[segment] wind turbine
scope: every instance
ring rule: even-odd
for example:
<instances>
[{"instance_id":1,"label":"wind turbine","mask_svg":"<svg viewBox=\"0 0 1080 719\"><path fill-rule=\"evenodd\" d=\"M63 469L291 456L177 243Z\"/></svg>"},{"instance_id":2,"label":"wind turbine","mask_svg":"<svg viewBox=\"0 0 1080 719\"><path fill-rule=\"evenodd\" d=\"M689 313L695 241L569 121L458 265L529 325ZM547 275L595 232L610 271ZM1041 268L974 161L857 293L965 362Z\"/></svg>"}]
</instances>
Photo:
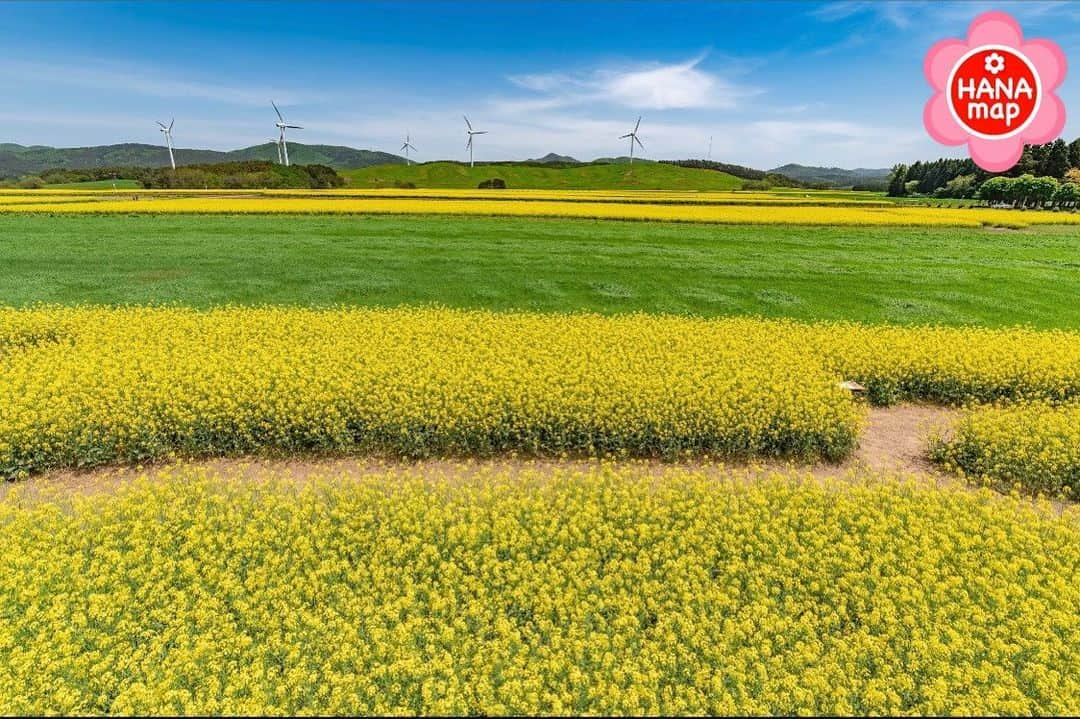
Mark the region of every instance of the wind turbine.
<instances>
[{"instance_id":1,"label":"wind turbine","mask_svg":"<svg viewBox=\"0 0 1080 719\"><path fill-rule=\"evenodd\" d=\"M709 138L709 144L707 158L708 161L711 161L711 155L713 142L713 138L711 135Z\"/></svg>"},{"instance_id":2,"label":"wind turbine","mask_svg":"<svg viewBox=\"0 0 1080 719\"><path fill-rule=\"evenodd\" d=\"M279 130L279 150L282 154L285 166L289 166L289 161L285 131L287 129L303 129L302 126L287 124L276 105L272 100L272 104L278 116L279 120L275 125Z\"/></svg>"},{"instance_id":3,"label":"wind turbine","mask_svg":"<svg viewBox=\"0 0 1080 719\"><path fill-rule=\"evenodd\" d=\"M467 128L468 141L465 148L469 150L470 156L470 168L473 167L473 155L474 135L487 134L487 131L474 131L468 118L463 115Z\"/></svg>"},{"instance_id":4,"label":"wind turbine","mask_svg":"<svg viewBox=\"0 0 1080 719\"><path fill-rule=\"evenodd\" d=\"M408 132L401 148L405 153L407 163L407 167L410 163L409 158L409 151L410 149L415 152L417 151L415 147L411 144Z\"/></svg>"},{"instance_id":5,"label":"wind turbine","mask_svg":"<svg viewBox=\"0 0 1080 719\"><path fill-rule=\"evenodd\" d=\"M634 128L631 132L620 137L620 139L630 138L630 164L632 164L633 159L634 145L635 141L644 151L644 146L638 137L637 132L642 118L640 115Z\"/></svg>"},{"instance_id":6,"label":"wind turbine","mask_svg":"<svg viewBox=\"0 0 1080 719\"><path fill-rule=\"evenodd\" d=\"M168 126L159 121L157 123L159 126L161 131L164 135L167 145L172 169L175 170L176 168L172 144L171 133L175 120L173 117Z\"/></svg>"}]
</instances>

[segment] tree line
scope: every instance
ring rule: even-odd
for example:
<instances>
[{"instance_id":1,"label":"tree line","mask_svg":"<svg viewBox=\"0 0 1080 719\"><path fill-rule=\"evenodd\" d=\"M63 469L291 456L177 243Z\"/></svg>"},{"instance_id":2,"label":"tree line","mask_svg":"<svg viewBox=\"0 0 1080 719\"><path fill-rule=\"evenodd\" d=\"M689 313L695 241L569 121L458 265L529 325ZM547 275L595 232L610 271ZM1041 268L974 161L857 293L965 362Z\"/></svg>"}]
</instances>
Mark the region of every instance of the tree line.
<instances>
[{"instance_id":1,"label":"tree line","mask_svg":"<svg viewBox=\"0 0 1080 719\"><path fill-rule=\"evenodd\" d=\"M734 164L697 159L685 160L660 160L661 163L687 168L712 170L726 173L747 181L741 189L768 189L772 187L791 187L802 188L813 187L808 183L804 183L781 174L768 172Z\"/></svg>"},{"instance_id":2,"label":"tree line","mask_svg":"<svg viewBox=\"0 0 1080 719\"><path fill-rule=\"evenodd\" d=\"M343 186L345 181L333 168L323 165L283 165L266 161L254 160L208 164L187 165L176 168L130 167L110 167L79 169L56 168L44 171L38 176L23 178L19 182L20 187L44 187L50 185L123 179L137 181L146 189L323 189Z\"/></svg>"},{"instance_id":3,"label":"tree line","mask_svg":"<svg viewBox=\"0 0 1080 719\"><path fill-rule=\"evenodd\" d=\"M996 204L1007 203L1020 207L1051 205L1069 208L1076 207L1080 187L1080 138L1068 143L1060 138L1052 142L1039 145L1026 145L1018 163L1007 172L998 174L985 172L970 159L943 158L927 162L918 161L910 165L898 164L893 167L888 180L887 194L894 197L919 196L939 198L976 199Z\"/></svg>"}]
</instances>

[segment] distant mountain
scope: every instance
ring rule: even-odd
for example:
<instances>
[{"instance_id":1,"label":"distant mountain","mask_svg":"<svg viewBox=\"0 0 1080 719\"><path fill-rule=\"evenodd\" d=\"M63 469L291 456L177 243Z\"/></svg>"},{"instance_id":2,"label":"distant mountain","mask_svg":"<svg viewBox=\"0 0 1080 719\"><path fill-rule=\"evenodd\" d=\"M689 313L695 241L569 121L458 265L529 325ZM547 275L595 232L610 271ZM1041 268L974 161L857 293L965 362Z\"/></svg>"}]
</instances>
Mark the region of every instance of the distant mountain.
<instances>
[{"instance_id":1,"label":"distant mountain","mask_svg":"<svg viewBox=\"0 0 1080 719\"><path fill-rule=\"evenodd\" d=\"M4 142L0 147L0 177L17 177L55 168L82 169L105 167L163 167L169 164L168 152L164 146L134 143L78 148L56 148L44 146L24 146ZM296 164L322 164L338 169L353 169L382 164L405 164L405 158L393 154L340 146L320 145L308 145L290 142L288 146L290 161ZM217 163L242 160L277 160L277 143L269 142L264 144L227 152L208 150L178 148L174 150L178 165Z\"/></svg>"},{"instance_id":2,"label":"distant mountain","mask_svg":"<svg viewBox=\"0 0 1080 719\"><path fill-rule=\"evenodd\" d=\"M377 151L355 149L350 147L325 145L311 145L289 142L288 147L290 162L298 164L322 164L338 169L354 169L376 165L393 164L405 164L405 158L394 154ZM233 151L226 153L226 160L243 160L256 159L277 161L277 145L272 141L264 144Z\"/></svg>"},{"instance_id":3,"label":"distant mountain","mask_svg":"<svg viewBox=\"0 0 1080 719\"><path fill-rule=\"evenodd\" d=\"M542 157L534 159L527 160L527 162L548 163L579 163L580 161L571 156L561 155L554 153L549 153Z\"/></svg>"},{"instance_id":4,"label":"distant mountain","mask_svg":"<svg viewBox=\"0 0 1080 719\"><path fill-rule=\"evenodd\" d=\"M797 164L788 164L769 170L769 172L783 175L806 183L831 185L841 187L887 180L891 170L890 168L862 168L848 169L836 167L825 167L805 166Z\"/></svg>"},{"instance_id":5,"label":"distant mountain","mask_svg":"<svg viewBox=\"0 0 1080 719\"><path fill-rule=\"evenodd\" d=\"M620 156L618 157L605 157L597 158L592 161L592 164L625 164L630 163L631 159L629 156ZM649 160L641 157L634 157L633 160L639 162L653 162L653 160Z\"/></svg>"}]
</instances>

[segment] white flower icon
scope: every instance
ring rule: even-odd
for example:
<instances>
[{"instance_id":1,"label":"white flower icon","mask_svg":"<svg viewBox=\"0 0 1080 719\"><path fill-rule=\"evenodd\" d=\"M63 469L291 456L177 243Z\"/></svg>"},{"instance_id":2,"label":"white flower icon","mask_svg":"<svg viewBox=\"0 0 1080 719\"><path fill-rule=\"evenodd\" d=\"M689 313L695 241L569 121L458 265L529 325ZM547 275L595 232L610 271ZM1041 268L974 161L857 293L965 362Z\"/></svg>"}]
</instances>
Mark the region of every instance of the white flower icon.
<instances>
[{"instance_id":1,"label":"white flower icon","mask_svg":"<svg viewBox=\"0 0 1080 719\"><path fill-rule=\"evenodd\" d=\"M991 74L996 75L1005 69L1005 61L1004 57L995 52L987 56L985 60L985 70Z\"/></svg>"}]
</instances>

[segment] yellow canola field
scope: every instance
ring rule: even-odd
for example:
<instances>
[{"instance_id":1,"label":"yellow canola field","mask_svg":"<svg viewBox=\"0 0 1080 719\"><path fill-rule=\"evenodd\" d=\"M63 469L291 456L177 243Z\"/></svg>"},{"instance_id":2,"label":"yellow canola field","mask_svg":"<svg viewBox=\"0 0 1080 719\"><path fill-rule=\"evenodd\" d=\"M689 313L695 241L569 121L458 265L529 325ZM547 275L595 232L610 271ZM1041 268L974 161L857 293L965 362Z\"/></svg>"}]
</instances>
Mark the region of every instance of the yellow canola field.
<instances>
[{"instance_id":1,"label":"yellow canola field","mask_svg":"<svg viewBox=\"0 0 1080 719\"><path fill-rule=\"evenodd\" d=\"M1035 224L1080 224L1080 214L1062 212L1007 210L985 208L876 207L850 206L806 206L777 203L752 205L695 204L663 204L646 202L596 201L446 199L403 197L387 198L238 196L234 197L173 197L139 194L139 200L112 198L107 201L55 202L9 205L0 204L0 212L100 213L259 214L421 214L479 216L521 216L691 222L726 224L867 225L914 226L979 226L988 225L1018 227Z\"/></svg>"},{"instance_id":2,"label":"yellow canola field","mask_svg":"<svg viewBox=\"0 0 1080 719\"><path fill-rule=\"evenodd\" d=\"M310 190L298 189L55 189L21 190L0 189L0 203L9 198L25 198L29 201L46 202L51 198L68 197L88 199L129 199L135 195L142 197L212 197L256 198L267 197L340 198L344 197L424 199L428 198L477 199L494 201L517 200L565 200L734 204L779 202L784 203L825 204L845 203L849 204L891 206L897 204L876 193L831 192L677 191L643 190L560 190L526 189L487 190L448 188L405 189L401 188L345 188Z\"/></svg>"},{"instance_id":3,"label":"yellow canola field","mask_svg":"<svg viewBox=\"0 0 1080 719\"><path fill-rule=\"evenodd\" d=\"M39 205L43 202L43 198L39 197L20 195L10 195L0 194L0 207L6 206L29 205ZM94 201L98 201L108 198L92 197L88 197L84 195L71 196L65 195L54 195L49 197L47 201L49 205L77 202L84 203Z\"/></svg>"},{"instance_id":4,"label":"yellow canola field","mask_svg":"<svg viewBox=\"0 0 1080 719\"><path fill-rule=\"evenodd\" d=\"M974 402L990 402L998 400L1046 400L1056 403L1080 397L1080 332L1067 330L1038 330L1020 327L998 329L969 327L862 325L854 322L807 324L785 323L790 340L808 352L821 357L827 366L842 377L856 379L865 386L876 404L891 404L901 400L930 401L956 405Z\"/></svg>"},{"instance_id":5,"label":"yellow canola field","mask_svg":"<svg viewBox=\"0 0 1080 719\"><path fill-rule=\"evenodd\" d=\"M205 312L179 308L54 308L0 310L0 395L8 399L0 405L0 475L17 477L51 468L158 459L174 455L227 455L250 452L379 452L402 456L483 455L514 451L540 455L579 454L679 457L688 455L842 457L855 446L863 411L838 385L845 378L863 383L878 404L907 399L958 403L1039 398L1059 402L1080 397L1080 332L1015 329L905 328L733 318L716 320L640 315L613 317L419 309L224 308Z\"/></svg>"},{"instance_id":6,"label":"yellow canola field","mask_svg":"<svg viewBox=\"0 0 1080 719\"><path fill-rule=\"evenodd\" d=\"M764 204L847 205L893 207L896 203L878 194L844 193L839 196L823 193L784 193L741 191L577 190L510 189L504 190L446 189L349 188L337 188L325 190L282 190L272 189L257 191L259 195L270 197L328 197L424 199L474 199L488 201L555 201L681 204L760 205Z\"/></svg>"},{"instance_id":7,"label":"yellow canola field","mask_svg":"<svg viewBox=\"0 0 1080 719\"><path fill-rule=\"evenodd\" d=\"M623 318L421 310L227 308L204 312L180 309L49 309L0 311L0 445L0 476L16 477L54 467L72 467L186 455L227 455L247 452L372 451L412 457L451 454L485 455L509 451L553 455L564 452L675 457L702 453L729 456L781 455L838 458L851 451L863 413L820 362L786 343L773 344L773 324L749 320L719 322L637 315Z\"/></svg>"},{"instance_id":8,"label":"yellow canola field","mask_svg":"<svg viewBox=\"0 0 1080 719\"><path fill-rule=\"evenodd\" d=\"M1058 406L1045 403L1034 402L1016 405L979 407L972 410L956 423L948 438L939 438L932 448L933 457L946 468L979 483L983 483L1007 491L1018 488L1027 492L1080 499L1080 403L1076 402Z\"/></svg>"},{"instance_id":9,"label":"yellow canola field","mask_svg":"<svg viewBox=\"0 0 1080 719\"><path fill-rule=\"evenodd\" d=\"M501 471L462 466L421 478L403 470L356 478L334 473L307 480L251 480L182 467L170 478L77 497L13 490L0 503L0 667L0 711L4 714L600 714L1076 715L1080 710L1080 517L1074 508L1058 516L1049 505L965 490L927 488L874 476L821 481L791 475L751 481L671 470L656 478L621 468Z\"/></svg>"}]
</instances>

